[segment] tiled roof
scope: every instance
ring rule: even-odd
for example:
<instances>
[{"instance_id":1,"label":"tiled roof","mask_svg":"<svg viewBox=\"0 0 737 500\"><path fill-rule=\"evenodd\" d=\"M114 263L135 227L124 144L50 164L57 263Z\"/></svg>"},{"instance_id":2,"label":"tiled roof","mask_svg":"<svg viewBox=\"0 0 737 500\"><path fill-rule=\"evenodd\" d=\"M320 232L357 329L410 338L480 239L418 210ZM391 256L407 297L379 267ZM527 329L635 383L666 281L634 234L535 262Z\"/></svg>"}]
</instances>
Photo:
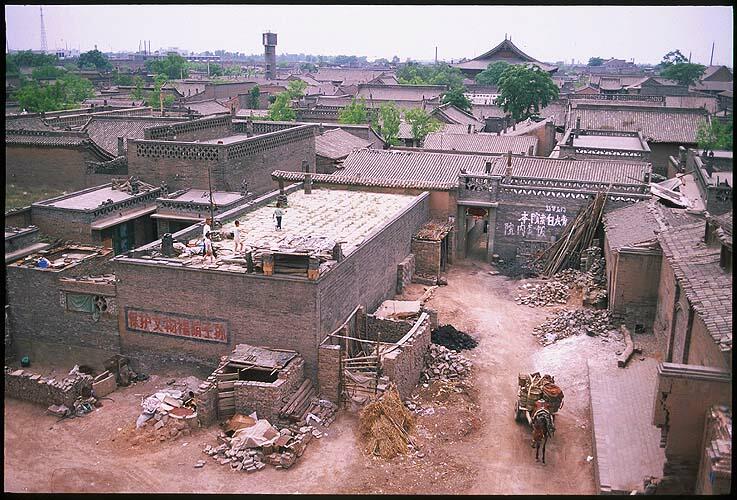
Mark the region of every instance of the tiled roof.
<instances>
[{"instance_id":1,"label":"tiled roof","mask_svg":"<svg viewBox=\"0 0 737 500\"><path fill-rule=\"evenodd\" d=\"M467 125L461 124L451 124L445 123L447 124L443 124L442 132L450 134L464 134L468 133L468 129ZM475 127L477 128L472 128L472 131L478 131L484 128L484 124L480 123Z\"/></svg>"},{"instance_id":2,"label":"tiled roof","mask_svg":"<svg viewBox=\"0 0 737 500\"><path fill-rule=\"evenodd\" d=\"M731 352L732 346L732 273L720 268L720 246L706 246L703 241L704 231L704 221L664 231L659 236L661 247L686 295L687 299L706 325L709 333L723 351Z\"/></svg>"},{"instance_id":3,"label":"tiled roof","mask_svg":"<svg viewBox=\"0 0 737 500\"><path fill-rule=\"evenodd\" d=\"M317 73L311 73L315 80L323 82L330 81L338 81L344 84L349 85L357 83L366 83L386 73L386 70L370 70L360 69L338 68L319 68Z\"/></svg>"},{"instance_id":4,"label":"tiled roof","mask_svg":"<svg viewBox=\"0 0 737 500\"><path fill-rule=\"evenodd\" d=\"M650 142L681 143L696 143L696 134L699 126L707 121L706 111L698 109L617 105L617 106L573 103L568 122L568 129L580 118L581 128L588 129L602 130L641 131L646 140Z\"/></svg>"},{"instance_id":5,"label":"tiled roof","mask_svg":"<svg viewBox=\"0 0 737 500\"><path fill-rule=\"evenodd\" d=\"M462 110L449 103L447 103L437 107L437 108L430 113L434 115L441 114L448 119L451 123L467 125L470 124L478 128L483 128L483 123L472 114Z\"/></svg>"},{"instance_id":6,"label":"tiled roof","mask_svg":"<svg viewBox=\"0 0 737 500\"><path fill-rule=\"evenodd\" d=\"M380 100L409 101L433 100L437 98L446 90L445 86L439 85L384 85L362 84L358 88L357 97L364 97L367 101L371 98Z\"/></svg>"},{"instance_id":7,"label":"tiled roof","mask_svg":"<svg viewBox=\"0 0 737 500\"><path fill-rule=\"evenodd\" d=\"M565 126L566 121L567 105L567 101L555 101L550 103L546 106L540 109L537 114L541 117L546 118L553 116L555 121L556 126Z\"/></svg>"},{"instance_id":8,"label":"tiled roof","mask_svg":"<svg viewBox=\"0 0 737 500\"><path fill-rule=\"evenodd\" d=\"M176 90L181 96L185 97L189 97L204 92L206 85L210 82L202 81L189 82L185 81L171 81L165 85L164 88L172 88Z\"/></svg>"},{"instance_id":9,"label":"tiled roof","mask_svg":"<svg viewBox=\"0 0 737 500\"><path fill-rule=\"evenodd\" d=\"M718 108L718 99L714 96L684 95L686 96L665 96L665 101L666 107L697 108L705 108L710 113L716 113Z\"/></svg>"},{"instance_id":10,"label":"tiled roof","mask_svg":"<svg viewBox=\"0 0 737 500\"><path fill-rule=\"evenodd\" d=\"M12 116L6 115L5 120L5 126L6 130L52 130L43 120L40 116L34 116L14 115Z\"/></svg>"},{"instance_id":11,"label":"tiled roof","mask_svg":"<svg viewBox=\"0 0 737 500\"><path fill-rule=\"evenodd\" d=\"M705 70L700 79L703 80L707 80L721 69L724 68L729 72L729 68L725 66L719 65L711 65L713 66L708 66Z\"/></svg>"},{"instance_id":12,"label":"tiled roof","mask_svg":"<svg viewBox=\"0 0 737 500\"><path fill-rule=\"evenodd\" d=\"M549 121L554 122L554 117L549 117L538 122L537 122L529 118L523 121L516 124L513 131L513 128L508 128L506 133L502 132L501 133L502 136L517 136L526 135L540 128L544 128Z\"/></svg>"},{"instance_id":13,"label":"tiled roof","mask_svg":"<svg viewBox=\"0 0 737 500\"><path fill-rule=\"evenodd\" d=\"M594 85L601 85L601 81L605 79L610 81L617 80L620 87L625 86L632 85L642 81L646 77L642 75L590 75L590 83Z\"/></svg>"},{"instance_id":14,"label":"tiled roof","mask_svg":"<svg viewBox=\"0 0 737 500\"><path fill-rule=\"evenodd\" d=\"M511 151L515 154L527 154L531 146L535 151L538 141L537 137L531 136L497 136L496 134L480 133L450 134L443 132L429 133L425 140L423 146L428 149L488 153L504 153Z\"/></svg>"},{"instance_id":15,"label":"tiled roof","mask_svg":"<svg viewBox=\"0 0 737 500\"><path fill-rule=\"evenodd\" d=\"M657 242L657 233L672 227L678 227L696 222L701 218L697 215L688 213L685 209L667 208L656 199L652 199L632 204L612 211L604 215L604 224L606 232L606 239L610 248L617 250L624 247L634 247L651 244Z\"/></svg>"},{"instance_id":16,"label":"tiled roof","mask_svg":"<svg viewBox=\"0 0 737 500\"><path fill-rule=\"evenodd\" d=\"M6 130L5 140L6 144L17 145L64 147L80 146L84 144L89 140L86 134L77 132L55 131L45 131L42 133L8 133Z\"/></svg>"},{"instance_id":17,"label":"tiled roof","mask_svg":"<svg viewBox=\"0 0 737 500\"><path fill-rule=\"evenodd\" d=\"M196 112L204 116L208 115L217 114L228 113L230 112L229 108L212 99L213 100L209 100L198 102L188 102L186 106Z\"/></svg>"},{"instance_id":18,"label":"tiled roof","mask_svg":"<svg viewBox=\"0 0 737 500\"><path fill-rule=\"evenodd\" d=\"M315 145L316 155L335 160L345 157L354 150L370 146L371 142L355 136L339 128L335 128L315 137Z\"/></svg>"},{"instance_id":19,"label":"tiled roof","mask_svg":"<svg viewBox=\"0 0 737 500\"><path fill-rule=\"evenodd\" d=\"M503 118L506 114L503 109L499 106L491 104L487 105L481 105L474 104L472 107L471 112L477 119L482 120L485 118L493 117L494 118Z\"/></svg>"},{"instance_id":20,"label":"tiled roof","mask_svg":"<svg viewBox=\"0 0 737 500\"><path fill-rule=\"evenodd\" d=\"M564 181L606 183L625 185L640 185L645 183L646 172L649 168L649 164L641 162L589 159L561 159L537 157L526 157L512 156L512 176L539 179L552 179ZM492 157L493 167L491 174L504 176L507 163L507 156ZM642 182L638 182L634 179L642 179Z\"/></svg>"},{"instance_id":21,"label":"tiled roof","mask_svg":"<svg viewBox=\"0 0 737 500\"><path fill-rule=\"evenodd\" d=\"M696 83L689 87L690 90L699 91L710 91L714 92L719 91L733 90L733 82L731 81L723 82L725 81L702 81Z\"/></svg>"},{"instance_id":22,"label":"tiled roof","mask_svg":"<svg viewBox=\"0 0 737 500\"><path fill-rule=\"evenodd\" d=\"M84 129L89 135L90 139L106 152L113 156L117 156L118 150L118 137L123 137L126 142L126 148L128 139L144 139L144 128L177 123L180 121L170 119L153 117L93 117Z\"/></svg>"}]
</instances>

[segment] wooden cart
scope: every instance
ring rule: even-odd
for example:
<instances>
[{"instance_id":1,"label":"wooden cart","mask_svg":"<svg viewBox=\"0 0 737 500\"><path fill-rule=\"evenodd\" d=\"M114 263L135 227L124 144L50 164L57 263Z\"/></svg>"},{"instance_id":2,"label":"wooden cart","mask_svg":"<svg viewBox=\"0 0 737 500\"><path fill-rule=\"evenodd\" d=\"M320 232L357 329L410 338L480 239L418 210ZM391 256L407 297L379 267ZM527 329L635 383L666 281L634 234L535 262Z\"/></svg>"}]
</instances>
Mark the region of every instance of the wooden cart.
<instances>
[{"instance_id":1,"label":"wooden cart","mask_svg":"<svg viewBox=\"0 0 737 500\"><path fill-rule=\"evenodd\" d=\"M563 393L554 383L554 377L547 375L542 376L538 373L531 374L520 374L518 378L519 384L518 396L514 406L514 417L517 422L522 422L526 421L531 426L536 401L541 400L546 402L545 408L547 409L554 421L556 412L563 406ZM547 386L548 393L553 393L557 392L559 396L553 397L545 393L544 387Z\"/></svg>"}]
</instances>

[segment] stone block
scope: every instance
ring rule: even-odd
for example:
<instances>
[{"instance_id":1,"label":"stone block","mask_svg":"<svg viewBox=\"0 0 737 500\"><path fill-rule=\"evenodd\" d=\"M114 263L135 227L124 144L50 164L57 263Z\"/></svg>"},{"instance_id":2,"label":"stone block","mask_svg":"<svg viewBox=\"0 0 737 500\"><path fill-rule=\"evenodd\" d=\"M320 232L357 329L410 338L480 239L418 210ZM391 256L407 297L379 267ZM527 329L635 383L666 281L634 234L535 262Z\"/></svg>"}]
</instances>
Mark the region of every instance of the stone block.
<instances>
[{"instance_id":1,"label":"stone block","mask_svg":"<svg viewBox=\"0 0 737 500\"><path fill-rule=\"evenodd\" d=\"M106 378L92 384L92 388L95 395L98 398L104 397L111 393L115 391L117 387L115 376L113 374L109 374Z\"/></svg>"}]
</instances>

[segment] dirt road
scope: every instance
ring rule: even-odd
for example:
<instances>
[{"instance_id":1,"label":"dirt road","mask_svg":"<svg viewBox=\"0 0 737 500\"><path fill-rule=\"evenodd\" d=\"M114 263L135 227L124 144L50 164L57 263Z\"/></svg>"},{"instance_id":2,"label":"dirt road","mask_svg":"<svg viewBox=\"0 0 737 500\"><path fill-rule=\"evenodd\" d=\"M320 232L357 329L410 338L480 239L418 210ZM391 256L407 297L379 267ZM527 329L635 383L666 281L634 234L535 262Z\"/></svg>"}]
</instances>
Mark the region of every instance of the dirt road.
<instances>
[{"instance_id":1,"label":"dirt road","mask_svg":"<svg viewBox=\"0 0 737 500\"><path fill-rule=\"evenodd\" d=\"M449 285L437 289L428 305L438 310L440 323L449 323L476 336L481 341L476 349L464 352L475 362L471 380L455 388L435 384L417 389L416 401L431 410L417 418L417 452L388 461L366 455L356 437L357 416L343 410L322 440L313 439L297 464L288 470L265 469L254 474L237 473L208 459L205 468L193 469L194 462L206 457L201 451L206 444L215 444L216 425L175 441L134 445L132 427L140 409L140 395L147 395L166 385L169 375L152 376L148 381L115 391L101 409L87 416L59 422L38 406L14 400L5 400L4 489L13 492L179 492L280 493L595 494L592 463L585 458L592 455L586 359L611 362L616 345L591 337L571 337L543 349L529 332L546 318L546 310L517 305L513 300L519 283L491 273L490 265L468 261L453 266L448 276ZM565 403L556 420L557 432L547 447L546 466L535 462L528 427L513 421L518 372L550 372L565 392ZM414 284L411 290L420 295L424 288Z\"/></svg>"}]
</instances>

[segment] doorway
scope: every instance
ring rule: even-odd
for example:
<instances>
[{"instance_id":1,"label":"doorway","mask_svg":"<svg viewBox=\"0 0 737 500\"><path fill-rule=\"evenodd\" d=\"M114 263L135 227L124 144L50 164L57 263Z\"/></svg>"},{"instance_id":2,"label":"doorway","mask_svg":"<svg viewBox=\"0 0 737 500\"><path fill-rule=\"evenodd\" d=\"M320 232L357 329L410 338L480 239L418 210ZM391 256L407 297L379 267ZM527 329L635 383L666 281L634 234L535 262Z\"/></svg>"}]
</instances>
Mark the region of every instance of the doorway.
<instances>
[{"instance_id":1,"label":"doorway","mask_svg":"<svg viewBox=\"0 0 737 500\"><path fill-rule=\"evenodd\" d=\"M468 207L465 209L466 221L466 254L467 258L487 261L489 212L487 208L481 207Z\"/></svg>"}]
</instances>

